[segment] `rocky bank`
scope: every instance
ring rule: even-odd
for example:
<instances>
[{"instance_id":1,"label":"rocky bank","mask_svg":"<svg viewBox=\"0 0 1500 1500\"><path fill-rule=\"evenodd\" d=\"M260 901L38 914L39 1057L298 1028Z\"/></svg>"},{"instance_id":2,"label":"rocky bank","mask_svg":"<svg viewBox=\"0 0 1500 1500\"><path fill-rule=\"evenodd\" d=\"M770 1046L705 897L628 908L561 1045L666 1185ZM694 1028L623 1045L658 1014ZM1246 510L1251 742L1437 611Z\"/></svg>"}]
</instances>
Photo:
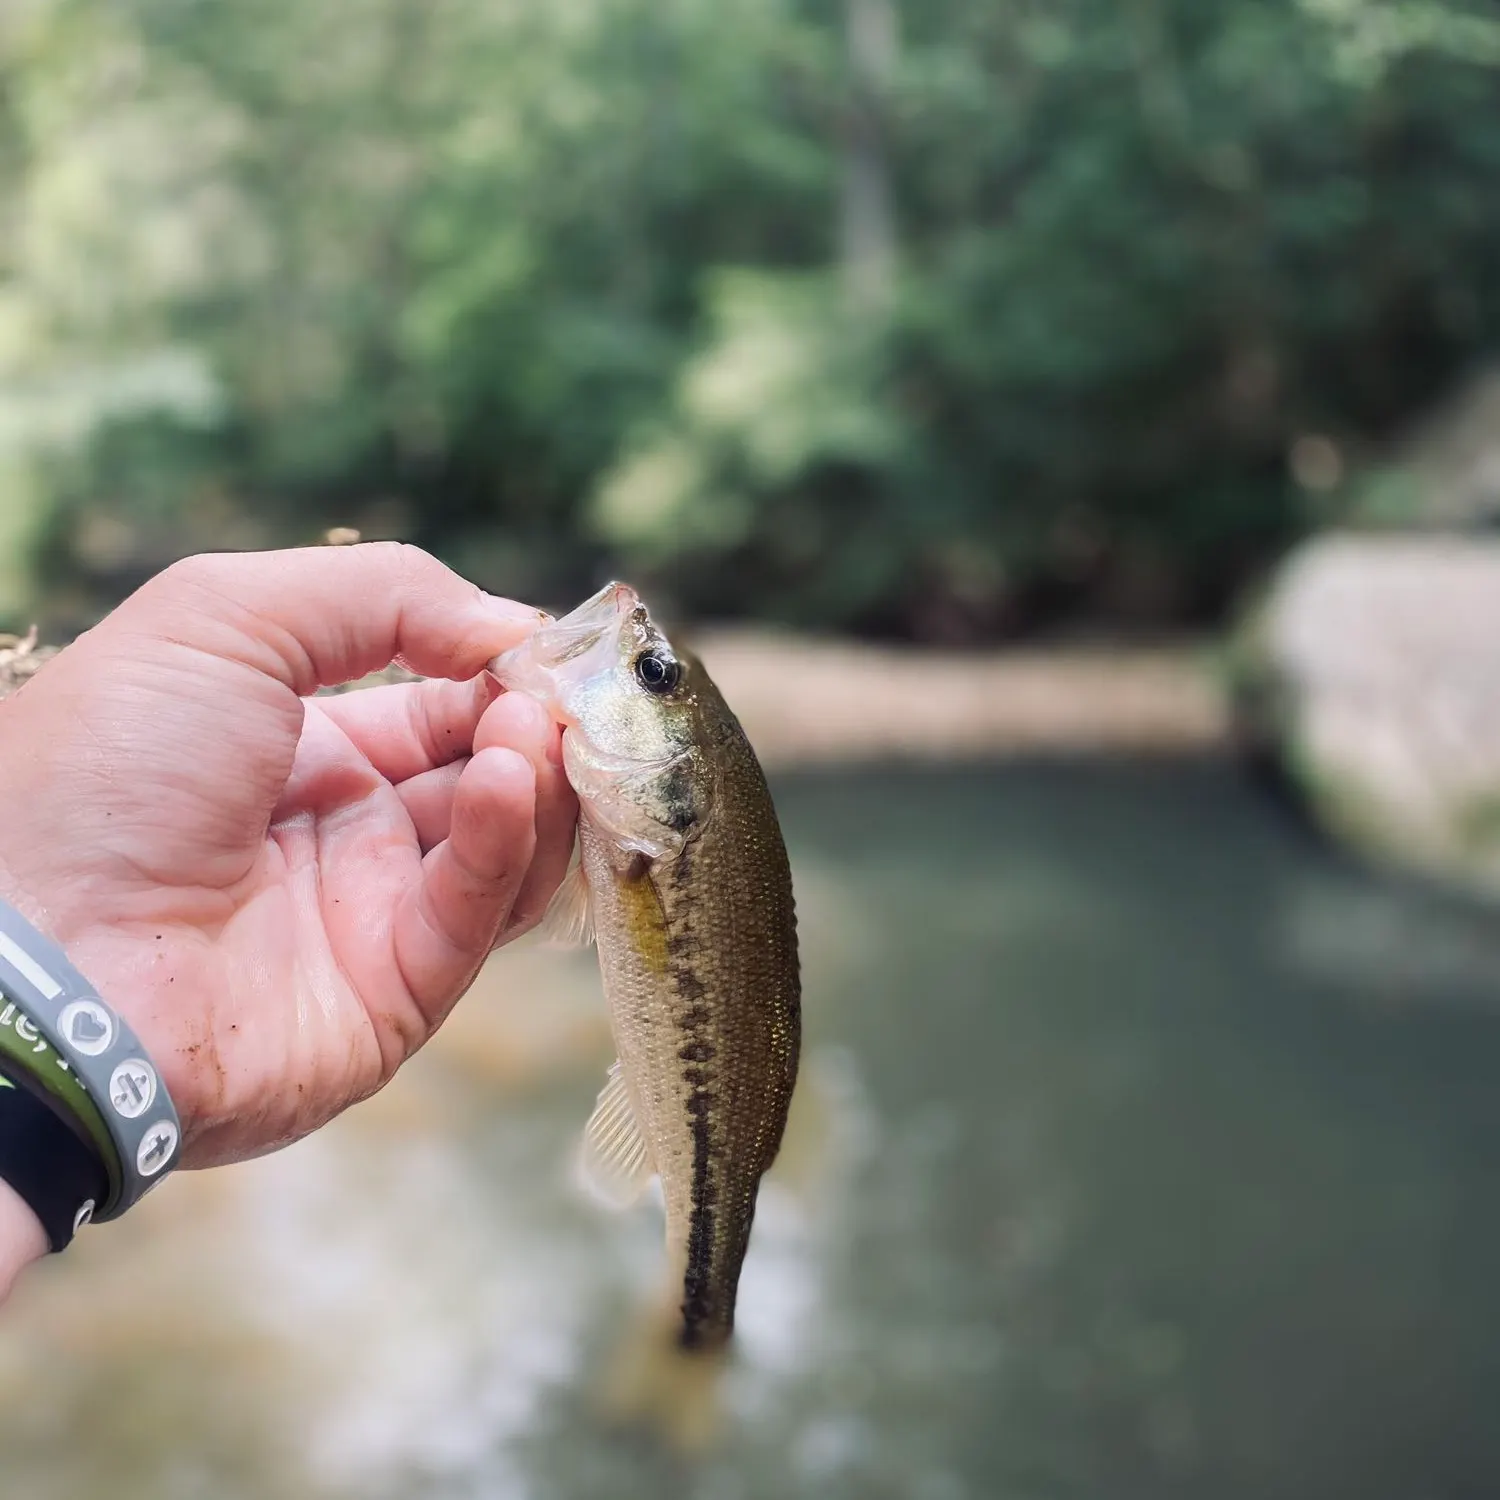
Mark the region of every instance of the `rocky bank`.
<instances>
[{"instance_id":1,"label":"rocky bank","mask_svg":"<svg viewBox=\"0 0 1500 1500\"><path fill-rule=\"evenodd\" d=\"M1272 753L1325 825L1364 851L1500 896L1500 541L1483 535L1328 535L1299 550L1283 566L1240 638L1238 680L1241 717L1250 739Z\"/></svg>"}]
</instances>

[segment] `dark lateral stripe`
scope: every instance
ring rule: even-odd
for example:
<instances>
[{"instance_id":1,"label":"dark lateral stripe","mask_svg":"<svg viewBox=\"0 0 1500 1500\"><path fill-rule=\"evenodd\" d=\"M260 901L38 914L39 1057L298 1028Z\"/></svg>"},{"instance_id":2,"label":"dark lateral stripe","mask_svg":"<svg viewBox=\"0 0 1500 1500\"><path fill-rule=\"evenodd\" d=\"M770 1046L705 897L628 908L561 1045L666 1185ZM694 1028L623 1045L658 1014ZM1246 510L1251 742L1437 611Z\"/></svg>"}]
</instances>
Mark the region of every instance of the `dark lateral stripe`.
<instances>
[{"instance_id":1,"label":"dark lateral stripe","mask_svg":"<svg viewBox=\"0 0 1500 1500\"><path fill-rule=\"evenodd\" d=\"M683 1319L682 1342L690 1347L699 1342L712 1311L713 1238L716 1225L713 1187L709 1180L709 1130L707 1117L711 1104L702 1086L696 1088L688 1103L694 1139L694 1164L682 1314Z\"/></svg>"},{"instance_id":2,"label":"dark lateral stripe","mask_svg":"<svg viewBox=\"0 0 1500 1500\"><path fill-rule=\"evenodd\" d=\"M667 942L670 980L676 996L687 1004L680 1021L683 1040L677 1055L685 1065L681 1076L691 1091L686 1103L693 1143L693 1165L679 1342L686 1348L700 1348L710 1327L723 1319L715 1317L714 1257L718 1190L711 1173L712 1147L710 1117L715 1097L706 1067L718 1054L710 1029L712 1012L704 1002L705 988L692 967L693 945L688 933L668 927ZM679 857L673 879L683 883L691 880L694 851L689 844Z\"/></svg>"}]
</instances>

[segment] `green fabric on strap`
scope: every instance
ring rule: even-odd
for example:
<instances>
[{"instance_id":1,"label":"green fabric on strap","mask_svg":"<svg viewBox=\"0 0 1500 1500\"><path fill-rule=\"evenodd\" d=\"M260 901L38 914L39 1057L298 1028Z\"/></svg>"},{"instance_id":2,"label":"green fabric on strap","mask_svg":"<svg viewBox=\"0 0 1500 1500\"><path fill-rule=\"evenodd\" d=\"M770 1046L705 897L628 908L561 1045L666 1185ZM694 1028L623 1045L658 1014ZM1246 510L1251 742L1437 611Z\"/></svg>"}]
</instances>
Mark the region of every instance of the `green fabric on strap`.
<instances>
[{"instance_id":1,"label":"green fabric on strap","mask_svg":"<svg viewBox=\"0 0 1500 1500\"><path fill-rule=\"evenodd\" d=\"M116 1146L99 1109L76 1075L39 1032L29 1016L9 997L0 992L0 1056L12 1077L25 1079L48 1100L54 1109L99 1156L107 1169L111 1199L118 1195L121 1187L121 1168Z\"/></svg>"}]
</instances>

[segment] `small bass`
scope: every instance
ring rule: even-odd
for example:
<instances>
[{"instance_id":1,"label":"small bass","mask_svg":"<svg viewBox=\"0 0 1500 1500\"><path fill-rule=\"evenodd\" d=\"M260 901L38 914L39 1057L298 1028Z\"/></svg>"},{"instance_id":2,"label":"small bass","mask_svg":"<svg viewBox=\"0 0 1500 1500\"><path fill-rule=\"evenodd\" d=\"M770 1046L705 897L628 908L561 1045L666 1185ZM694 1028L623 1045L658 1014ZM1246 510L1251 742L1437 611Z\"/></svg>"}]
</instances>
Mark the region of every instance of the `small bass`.
<instances>
[{"instance_id":1,"label":"small bass","mask_svg":"<svg viewBox=\"0 0 1500 1500\"><path fill-rule=\"evenodd\" d=\"M617 1204L631 1202L655 1174L661 1179L680 1345L688 1349L715 1349L729 1339L760 1179L780 1146L797 1072L800 1041L800 986L792 887L786 851L764 776L747 738L700 662L672 648L632 589L615 583L490 665L504 686L537 697L563 726L564 767L580 802L580 859L548 917L554 935L596 940L617 1058L586 1130L583 1169L595 1189Z\"/></svg>"}]
</instances>

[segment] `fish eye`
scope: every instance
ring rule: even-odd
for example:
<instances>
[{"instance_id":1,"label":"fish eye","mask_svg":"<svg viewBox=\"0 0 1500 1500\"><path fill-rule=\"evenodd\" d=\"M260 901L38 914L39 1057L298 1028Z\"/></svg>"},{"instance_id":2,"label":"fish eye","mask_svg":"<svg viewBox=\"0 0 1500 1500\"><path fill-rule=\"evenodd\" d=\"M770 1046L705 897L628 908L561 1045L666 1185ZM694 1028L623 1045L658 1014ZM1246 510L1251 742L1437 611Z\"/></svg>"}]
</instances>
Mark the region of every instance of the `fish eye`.
<instances>
[{"instance_id":1,"label":"fish eye","mask_svg":"<svg viewBox=\"0 0 1500 1500\"><path fill-rule=\"evenodd\" d=\"M634 668L637 679L647 691L657 695L669 694L677 685L681 676L681 668L677 659L665 654L648 651L635 658Z\"/></svg>"}]
</instances>

